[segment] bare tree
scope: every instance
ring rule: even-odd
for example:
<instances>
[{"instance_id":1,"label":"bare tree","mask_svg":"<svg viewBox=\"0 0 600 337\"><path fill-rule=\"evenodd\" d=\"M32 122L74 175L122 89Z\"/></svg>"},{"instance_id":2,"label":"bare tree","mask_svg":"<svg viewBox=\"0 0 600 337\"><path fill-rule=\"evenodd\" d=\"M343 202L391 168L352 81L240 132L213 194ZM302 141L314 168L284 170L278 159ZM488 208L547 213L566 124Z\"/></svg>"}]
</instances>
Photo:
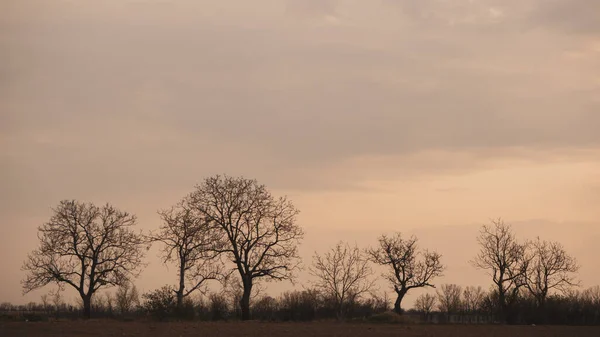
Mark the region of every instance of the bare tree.
<instances>
[{"instance_id":1,"label":"bare tree","mask_svg":"<svg viewBox=\"0 0 600 337\"><path fill-rule=\"evenodd\" d=\"M41 303L45 313L48 314L50 310L50 305L49 301L50 301L48 294L43 294L41 297Z\"/></svg>"},{"instance_id":2,"label":"bare tree","mask_svg":"<svg viewBox=\"0 0 600 337\"><path fill-rule=\"evenodd\" d=\"M171 262L177 264L178 280L178 286L175 290L178 310L182 309L184 299L197 290L204 292L207 280L218 280L222 273L221 264L216 261L217 254L213 250L215 243L219 241L219 232L210 229L210 223L202 216L198 216L188 204L187 200L183 200L174 207L168 210L158 211L163 223L158 232L150 236L150 241L163 243L161 255L165 264Z\"/></svg>"},{"instance_id":3,"label":"bare tree","mask_svg":"<svg viewBox=\"0 0 600 337\"><path fill-rule=\"evenodd\" d=\"M92 204L66 200L60 202L49 222L39 227L38 232L40 247L29 254L22 269L28 273L23 283L24 294L53 282L71 286L76 289L82 299L85 319L91 317L91 300L94 293L103 287L123 284L131 275L136 276L142 266L144 240L142 236L135 233L132 229L136 222L136 217L126 212L121 211L108 204L102 207L97 207Z\"/></svg>"},{"instance_id":4,"label":"bare tree","mask_svg":"<svg viewBox=\"0 0 600 337\"><path fill-rule=\"evenodd\" d=\"M332 298L335 302L338 318L343 319L347 305L353 302L373 287L374 281L369 279L372 274L372 270L369 265L369 260L361 251L357 246L352 247L346 243L339 242L336 246L322 256L316 253L313 258L313 263L309 270L316 279L314 286L322 291L324 295Z\"/></svg>"},{"instance_id":5,"label":"bare tree","mask_svg":"<svg viewBox=\"0 0 600 337\"><path fill-rule=\"evenodd\" d=\"M541 241L539 237L528 246L528 254L530 263L525 271L525 286L536 300L538 307L544 307L549 291L556 289L563 291L569 287L579 285L574 274L578 272L579 267L575 259L569 255L567 253L560 243L556 242Z\"/></svg>"},{"instance_id":6,"label":"bare tree","mask_svg":"<svg viewBox=\"0 0 600 337\"><path fill-rule=\"evenodd\" d=\"M368 250L372 261L389 269L383 276L393 287L397 295L393 310L400 315L402 312L401 303L407 292L414 288L429 287L436 288L431 282L435 277L441 276L445 267L441 264L441 255L436 252L430 252L426 250L422 252L418 251L417 240L414 236L406 240L402 238L401 233L397 233L390 237L385 235L379 236L379 246Z\"/></svg>"},{"instance_id":7,"label":"bare tree","mask_svg":"<svg viewBox=\"0 0 600 337\"><path fill-rule=\"evenodd\" d=\"M61 293L62 290L60 286L54 291L50 291L51 300L56 312L56 316L58 317L58 315L60 307L63 303L63 299Z\"/></svg>"},{"instance_id":8,"label":"bare tree","mask_svg":"<svg viewBox=\"0 0 600 337\"><path fill-rule=\"evenodd\" d=\"M272 280L292 280L300 261L297 251L297 246L303 237L303 231L296 223L298 211L286 197L274 198L264 185L259 184L256 180L217 175L204 180L189 197L190 204L201 218L209 222L218 233L221 240L215 249L216 253L223 255L232 261L243 285L243 293L240 303L243 321L250 319L250 299L253 285L261 279Z\"/></svg>"},{"instance_id":9,"label":"bare tree","mask_svg":"<svg viewBox=\"0 0 600 337\"><path fill-rule=\"evenodd\" d=\"M600 305L600 286L596 284L596 286L591 287L583 291L582 296L584 299L594 306L599 307Z\"/></svg>"},{"instance_id":10,"label":"bare tree","mask_svg":"<svg viewBox=\"0 0 600 337\"><path fill-rule=\"evenodd\" d=\"M485 292L481 286L476 287L474 286L467 286L463 292L463 311L467 313L474 313L480 311L482 307L485 296Z\"/></svg>"},{"instance_id":11,"label":"bare tree","mask_svg":"<svg viewBox=\"0 0 600 337\"><path fill-rule=\"evenodd\" d=\"M110 316L111 315L113 314L114 306L114 302L115 298L113 297L111 293L107 292L106 291L105 296L106 308ZM138 301L139 303L139 298Z\"/></svg>"},{"instance_id":12,"label":"bare tree","mask_svg":"<svg viewBox=\"0 0 600 337\"><path fill-rule=\"evenodd\" d=\"M437 292L438 300L438 308L440 312L444 312L448 314L454 314L459 312L462 306L461 300L462 288L461 286L454 284L443 284Z\"/></svg>"},{"instance_id":13,"label":"bare tree","mask_svg":"<svg viewBox=\"0 0 600 337\"><path fill-rule=\"evenodd\" d=\"M527 245L519 243L511 229L510 225L504 223L502 219L493 220L491 225L483 225L477 240L480 246L480 250L477 256L471 262L473 266L479 269L486 270L491 275L497 291L498 299L498 306L500 319L506 320L510 303L517 297L520 288L525 285L525 273L528 267L529 261L526 256L526 249Z\"/></svg>"},{"instance_id":14,"label":"bare tree","mask_svg":"<svg viewBox=\"0 0 600 337\"><path fill-rule=\"evenodd\" d=\"M135 285L130 282L127 282L120 285L117 290L115 294L115 298L117 307L121 315L129 313L135 306L140 305L139 293Z\"/></svg>"},{"instance_id":15,"label":"bare tree","mask_svg":"<svg viewBox=\"0 0 600 337\"><path fill-rule=\"evenodd\" d=\"M417 298L415 302L415 306L416 310L417 310L424 313L427 319L433 310L435 306L437 301L435 296L431 294L427 293L426 294L422 294L418 297Z\"/></svg>"}]
</instances>

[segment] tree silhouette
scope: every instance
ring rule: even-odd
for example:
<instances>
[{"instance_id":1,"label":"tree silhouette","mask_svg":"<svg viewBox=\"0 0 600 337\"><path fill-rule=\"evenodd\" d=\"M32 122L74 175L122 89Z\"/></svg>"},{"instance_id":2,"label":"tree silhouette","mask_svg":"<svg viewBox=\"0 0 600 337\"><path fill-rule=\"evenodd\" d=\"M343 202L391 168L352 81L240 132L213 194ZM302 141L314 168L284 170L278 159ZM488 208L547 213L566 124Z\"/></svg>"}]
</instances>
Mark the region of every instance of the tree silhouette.
<instances>
[{"instance_id":1,"label":"tree silhouette","mask_svg":"<svg viewBox=\"0 0 600 337\"><path fill-rule=\"evenodd\" d=\"M120 285L117 290L115 294L115 301L121 315L124 315L128 313L136 306L140 305L139 293L135 285L128 282ZM113 299L107 293L106 296L107 307L112 308L112 303Z\"/></svg>"},{"instance_id":2,"label":"tree silhouette","mask_svg":"<svg viewBox=\"0 0 600 337\"><path fill-rule=\"evenodd\" d=\"M372 270L369 266L369 262L357 246L351 247L347 243L339 242L334 248L322 255L315 253L310 272L316 279L315 286L322 291L324 295L333 299L335 303L338 319L343 319L347 305L352 303L362 295L373 287L373 281L368 279L372 274Z\"/></svg>"},{"instance_id":3,"label":"tree silhouette","mask_svg":"<svg viewBox=\"0 0 600 337\"><path fill-rule=\"evenodd\" d=\"M475 259L471 261L472 265L479 269L486 270L491 275L497 291L499 315L501 320L506 321L509 307L517 297L520 288L526 285L525 278L526 272L529 264L529 260L526 255L526 251L527 245L519 243L511 229L510 225L504 223L502 219L493 220L491 225L483 225L477 240L480 246L480 250Z\"/></svg>"},{"instance_id":4,"label":"tree silhouette","mask_svg":"<svg viewBox=\"0 0 600 337\"><path fill-rule=\"evenodd\" d=\"M454 284L443 284L437 292L438 300L438 309L443 312L449 315L458 313L461 309L462 305L461 298L462 291L463 291L461 286Z\"/></svg>"},{"instance_id":5,"label":"tree silhouette","mask_svg":"<svg viewBox=\"0 0 600 337\"><path fill-rule=\"evenodd\" d=\"M142 235L135 233L132 229L136 222L136 216L119 210L108 204L102 207L97 207L92 204L66 200L60 202L49 222L39 227L38 232L40 246L28 255L22 269L28 273L22 282L24 294L53 282L62 286L68 285L77 290L83 303L84 317L88 319L91 315L91 298L101 287L120 285L127 281L132 276L136 276L142 267L144 240Z\"/></svg>"},{"instance_id":6,"label":"tree silhouette","mask_svg":"<svg viewBox=\"0 0 600 337\"><path fill-rule=\"evenodd\" d=\"M462 310L467 313L474 313L480 311L482 307L485 296L485 292L481 286L476 287L474 286L467 286L463 292L463 306Z\"/></svg>"},{"instance_id":7,"label":"tree silhouette","mask_svg":"<svg viewBox=\"0 0 600 337\"><path fill-rule=\"evenodd\" d=\"M441 276L445 267L441 264L441 255L435 252L430 252L426 250L422 252L418 252L417 240L414 236L408 239L403 239L400 232L390 237L385 235L379 237L379 246L368 250L372 261L389 269L383 276L392 286L397 295L394 305L394 311L400 315L402 312L401 303L407 292L414 288L429 287L436 287L430 282L433 278Z\"/></svg>"},{"instance_id":8,"label":"tree silhouette","mask_svg":"<svg viewBox=\"0 0 600 337\"><path fill-rule=\"evenodd\" d=\"M217 175L206 179L189 196L190 204L198 215L210 223L219 235L219 242L214 249L215 253L226 256L234 265L234 270L238 272L244 290L240 302L243 320L250 319L250 298L255 281L262 279L273 280L291 280L294 276L293 272L299 265L297 246L303 236L303 230L295 223L298 211L286 197L274 198L264 185L259 184L256 180Z\"/></svg>"},{"instance_id":9,"label":"tree silhouette","mask_svg":"<svg viewBox=\"0 0 600 337\"><path fill-rule=\"evenodd\" d=\"M161 254L164 263L172 262L176 264L178 276L178 285L175 290L177 301L177 309L181 312L183 305L183 300L196 290L202 290L208 280L216 280L221 278L222 274L221 264L217 260L214 252L215 244L219 238L217 232L211 229L210 222L203 217L196 214L189 205L187 200L183 200L169 210L158 211L163 222L158 233L150 235L150 240L154 242L160 242L163 246Z\"/></svg>"},{"instance_id":10,"label":"tree silhouette","mask_svg":"<svg viewBox=\"0 0 600 337\"><path fill-rule=\"evenodd\" d=\"M427 319L433 310L437 302L437 300L435 296L431 294L425 293L427 294L421 294L415 301L415 308L419 311L424 313L426 317Z\"/></svg>"},{"instance_id":11,"label":"tree silhouette","mask_svg":"<svg viewBox=\"0 0 600 337\"><path fill-rule=\"evenodd\" d=\"M563 291L568 287L578 285L574 274L578 271L579 267L575 259L569 255L567 253L560 243L554 242L542 241L539 237L528 245L529 263L528 267L525 271L525 286L529 291L531 295L535 297L538 307L543 307L550 290L557 289Z\"/></svg>"}]
</instances>

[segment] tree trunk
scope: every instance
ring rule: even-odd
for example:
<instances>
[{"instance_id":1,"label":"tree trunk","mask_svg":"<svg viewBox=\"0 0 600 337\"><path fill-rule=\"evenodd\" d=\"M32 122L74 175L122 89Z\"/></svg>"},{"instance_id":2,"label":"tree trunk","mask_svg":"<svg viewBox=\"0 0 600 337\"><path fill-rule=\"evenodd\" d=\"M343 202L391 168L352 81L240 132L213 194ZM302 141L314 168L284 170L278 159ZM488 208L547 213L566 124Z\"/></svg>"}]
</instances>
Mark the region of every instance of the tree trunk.
<instances>
[{"instance_id":1,"label":"tree trunk","mask_svg":"<svg viewBox=\"0 0 600 337\"><path fill-rule=\"evenodd\" d=\"M341 300L338 306L336 315L338 320L343 321L345 318L345 311L344 300Z\"/></svg>"},{"instance_id":2,"label":"tree trunk","mask_svg":"<svg viewBox=\"0 0 600 337\"><path fill-rule=\"evenodd\" d=\"M177 299L176 308L178 316L183 314L183 289L179 289L181 290L176 291L176 301Z\"/></svg>"},{"instance_id":3,"label":"tree trunk","mask_svg":"<svg viewBox=\"0 0 600 337\"><path fill-rule=\"evenodd\" d=\"M394 312L395 312L400 315L402 314L401 302L402 302L404 295L405 297L406 292L401 291L397 291L397 298L394 304Z\"/></svg>"},{"instance_id":4,"label":"tree trunk","mask_svg":"<svg viewBox=\"0 0 600 337\"><path fill-rule=\"evenodd\" d=\"M499 319L501 323L505 324L506 322L506 308L507 310L506 298L504 289L501 283L499 283L498 285L497 283L498 291L498 319Z\"/></svg>"},{"instance_id":5,"label":"tree trunk","mask_svg":"<svg viewBox=\"0 0 600 337\"><path fill-rule=\"evenodd\" d=\"M248 281L244 280L243 285L244 288L242 297L240 300L240 305L242 316L241 318L243 321L250 320L250 298L252 286L252 282L253 281L249 280Z\"/></svg>"},{"instance_id":6,"label":"tree trunk","mask_svg":"<svg viewBox=\"0 0 600 337\"><path fill-rule=\"evenodd\" d=\"M91 318L91 295L82 295L83 305L83 315L84 319L88 319Z\"/></svg>"},{"instance_id":7,"label":"tree trunk","mask_svg":"<svg viewBox=\"0 0 600 337\"><path fill-rule=\"evenodd\" d=\"M176 306L178 314L181 315L183 311L183 297L185 286L185 263L186 265L185 257L183 257L181 252L180 251L179 280L179 287L177 291L176 292L177 302Z\"/></svg>"}]
</instances>

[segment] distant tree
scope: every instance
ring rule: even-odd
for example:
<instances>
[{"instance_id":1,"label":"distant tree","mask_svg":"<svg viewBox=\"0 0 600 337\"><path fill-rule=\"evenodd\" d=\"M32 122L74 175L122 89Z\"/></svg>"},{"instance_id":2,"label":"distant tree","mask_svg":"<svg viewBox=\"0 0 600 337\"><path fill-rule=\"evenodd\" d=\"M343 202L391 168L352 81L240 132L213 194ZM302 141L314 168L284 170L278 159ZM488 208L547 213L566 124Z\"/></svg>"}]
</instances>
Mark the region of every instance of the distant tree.
<instances>
[{"instance_id":1,"label":"distant tree","mask_svg":"<svg viewBox=\"0 0 600 337\"><path fill-rule=\"evenodd\" d=\"M50 310L50 305L49 301L50 301L48 294L43 294L41 297L41 304L43 308L45 313L48 313Z\"/></svg>"},{"instance_id":2,"label":"distant tree","mask_svg":"<svg viewBox=\"0 0 600 337\"><path fill-rule=\"evenodd\" d=\"M480 250L477 256L471 262L473 266L479 269L486 270L491 276L497 292L498 307L501 320L506 321L509 307L518 296L519 289L526 285L525 277L529 262L526 255L526 251L527 245L519 243L511 229L510 225L504 223L501 219L492 221L492 225L483 225L477 240L480 246Z\"/></svg>"},{"instance_id":3,"label":"distant tree","mask_svg":"<svg viewBox=\"0 0 600 337\"><path fill-rule=\"evenodd\" d=\"M139 294L137 289L135 285L130 282L125 282L119 286L115 294L115 298L118 309L121 315L126 314L130 312L135 307L140 304Z\"/></svg>"},{"instance_id":4,"label":"distant tree","mask_svg":"<svg viewBox=\"0 0 600 337\"><path fill-rule=\"evenodd\" d=\"M105 298L106 297L97 295L93 297L92 296L92 300L91 307L93 312L100 313L105 313L106 311L106 307Z\"/></svg>"},{"instance_id":5,"label":"distant tree","mask_svg":"<svg viewBox=\"0 0 600 337\"><path fill-rule=\"evenodd\" d=\"M61 306L64 304L63 299L61 293L62 289L59 285L56 290L50 291L50 295L52 303L56 312L56 316L58 317L58 314Z\"/></svg>"},{"instance_id":6,"label":"distant tree","mask_svg":"<svg viewBox=\"0 0 600 337\"><path fill-rule=\"evenodd\" d=\"M243 286L243 292L240 302L243 320L250 320L250 298L253 286L261 279L274 280L292 280L300 261L297 250L297 246L303 236L303 231L296 223L298 211L286 197L274 198L264 185L259 184L256 180L217 175L206 179L189 196L190 204L199 217L210 223L220 236L214 251L232 261Z\"/></svg>"},{"instance_id":7,"label":"distant tree","mask_svg":"<svg viewBox=\"0 0 600 337\"><path fill-rule=\"evenodd\" d=\"M211 318L213 321L217 321L222 320L227 318L229 309L226 297L222 294L214 293L210 293L208 297L209 299L209 303Z\"/></svg>"},{"instance_id":8,"label":"distant tree","mask_svg":"<svg viewBox=\"0 0 600 337\"><path fill-rule=\"evenodd\" d=\"M272 297L268 296L262 296L256 301L253 307L254 316L259 318L260 320L267 321L271 321L276 319L276 312L278 308L278 304L276 299Z\"/></svg>"},{"instance_id":9,"label":"distant tree","mask_svg":"<svg viewBox=\"0 0 600 337\"><path fill-rule=\"evenodd\" d=\"M175 292L172 286L167 285L160 288L142 295L143 301L143 308L149 313L157 319L162 320L174 315L176 308L177 310L176 303Z\"/></svg>"},{"instance_id":10,"label":"distant tree","mask_svg":"<svg viewBox=\"0 0 600 337\"><path fill-rule=\"evenodd\" d=\"M462 305L461 301L462 287L458 285L454 284L443 284L437 291L438 303L438 307L439 311L449 314L454 314L458 313L461 309Z\"/></svg>"},{"instance_id":11,"label":"distant tree","mask_svg":"<svg viewBox=\"0 0 600 337\"><path fill-rule=\"evenodd\" d=\"M579 267L575 259L569 255L567 253L560 243L556 242L541 241L539 237L528 246L529 262L528 268L525 271L525 286L536 301L538 307L543 307L550 291L556 289L564 292L569 287L578 285L574 274L578 272Z\"/></svg>"},{"instance_id":12,"label":"distant tree","mask_svg":"<svg viewBox=\"0 0 600 337\"><path fill-rule=\"evenodd\" d=\"M408 239L403 239L400 232L392 236L383 235L378 238L379 244L376 248L369 249L368 252L373 262L388 268L388 270L383 276L392 286L397 295L394 305L394 311L400 315L402 312L401 303L406 294L412 289L426 287L436 288L431 282L433 279L442 275L444 268L441 262L441 255L436 252L425 251L419 252L417 244L418 239L414 236Z\"/></svg>"},{"instance_id":13,"label":"distant tree","mask_svg":"<svg viewBox=\"0 0 600 337\"><path fill-rule=\"evenodd\" d=\"M425 293L427 294L422 294L418 297L417 298L415 302L415 309L421 312L422 312L428 317L433 310L437 302L436 298L433 294Z\"/></svg>"},{"instance_id":14,"label":"distant tree","mask_svg":"<svg viewBox=\"0 0 600 337\"><path fill-rule=\"evenodd\" d=\"M158 211L163 223L158 232L150 236L150 241L163 243L161 254L164 263L174 262L177 266L178 280L178 285L175 289L178 310L182 309L184 299L195 291L205 292L206 281L219 279L223 271L220 264L216 259L217 255L214 251L215 243L219 241L219 233L211 228L210 223L205 217L196 215L186 200L183 200L169 210Z\"/></svg>"},{"instance_id":15,"label":"distant tree","mask_svg":"<svg viewBox=\"0 0 600 337\"><path fill-rule=\"evenodd\" d=\"M309 288L301 291L286 291L278 298L279 308L284 316L280 317L284 320L292 320L307 321L315 318L320 304L320 299L321 295L318 290Z\"/></svg>"},{"instance_id":16,"label":"distant tree","mask_svg":"<svg viewBox=\"0 0 600 337\"><path fill-rule=\"evenodd\" d=\"M467 286L463 292L463 306L462 310L467 313L474 313L479 311L482 309L483 303L485 296L485 292L481 286L476 287L474 286Z\"/></svg>"},{"instance_id":17,"label":"distant tree","mask_svg":"<svg viewBox=\"0 0 600 337\"><path fill-rule=\"evenodd\" d=\"M346 243L339 242L334 248L322 255L315 253L312 265L309 270L316 279L313 283L316 288L321 290L322 294L330 297L335 301L336 311L339 319L343 319L347 306L355 301L363 294L372 289L374 282L369 278L372 274L372 270L369 265L369 260L361 251L357 246L352 247Z\"/></svg>"},{"instance_id":18,"label":"distant tree","mask_svg":"<svg viewBox=\"0 0 600 337\"><path fill-rule=\"evenodd\" d=\"M60 202L49 222L39 227L38 232L40 247L29 254L22 269L28 273L23 283L24 294L54 282L64 285L67 284L77 290L83 303L84 317L88 319L91 315L91 297L102 287L120 285L131 276L136 276L142 266L144 240L142 236L136 233L132 229L136 222L136 217L126 212L121 211L108 204L102 207L98 207L92 204L66 200Z\"/></svg>"},{"instance_id":19,"label":"distant tree","mask_svg":"<svg viewBox=\"0 0 600 337\"><path fill-rule=\"evenodd\" d=\"M112 315L114 310L114 303L115 299L112 295L112 294L107 292L106 294L105 292L105 298L106 308L108 312L109 315ZM138 301L139 303L139 298Z\"/></svg>"},{"instance_id":20,"label":"distant tree","mask_svg":"<svg viewBox=\"0 0 600 337\"><path fill-rule=\"evenodd\" d=\"M591 304L600 308L600 286L596 285L596 286L591 287L582 292L583 297L587 299Z\"/></svg>"}]
</instances>

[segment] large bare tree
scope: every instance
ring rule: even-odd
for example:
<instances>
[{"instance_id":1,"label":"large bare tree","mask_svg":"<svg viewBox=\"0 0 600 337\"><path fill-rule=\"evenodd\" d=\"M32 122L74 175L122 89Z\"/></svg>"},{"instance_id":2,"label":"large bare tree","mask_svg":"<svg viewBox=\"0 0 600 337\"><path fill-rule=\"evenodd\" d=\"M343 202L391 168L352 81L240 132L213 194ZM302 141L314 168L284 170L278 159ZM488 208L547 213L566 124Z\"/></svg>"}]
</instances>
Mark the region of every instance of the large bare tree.
<instances>
[{"instance_id":1,"label":"large bare tree","mask_svg":"<svg viewBox=\"0 0 600 337\"><path fill-rule=\"evenodd\" d=\"M292 280L300 261L297 250L297 246L303 236L303 229L296 224L298 211L287 197L275 198L265 186L252 179L217 175L206 179L189 195L190 204L201 218L209 222L217 232L221 240L215 249L215 252L231 260L243 286L243 292L240 304L243 320L250 319L250 297L254 283L260 279L272 280Z\"/></svg>"},{"instance_id":2,"label":"large bare tree","mask_svg":"<svg viewBox=\"0 0 600 337\"><path fill-rule=\"evenodd\" d=\"M317 289L321 290L324 295L333 299L335 302L338 318L343 319L348 304L352 303L362 295L370 290L373 286L374 281L370 279L372 274L372 270L369 265L369 260L357 246L351 247L348 243L338 242L334 248L322 255L315 253L312 265L309 270L311 275L316 278L314 284Z\"/></svg>"},{"instance_id":3,"label":"large bare tree","mask_svg":"<svg viewBox=\"0 0 600 337\"><path fill-rule=\"evenodd\" d=\"M184 299L197 290L204 290L207 281L220 279L222 275L222 268L214 251L215 243L219 241L219 233L211 229L210 222L200 215L196 214L188 204L188 200L184 199L171 209L158 211L163 223L158 232L150 236L151 241L162 243L161 257L164 263L175 263L177 267L178 285L175 289L178 311L182 309Z\"/></svg>"},{"instance_id":4,"label":"large bare tree","mask_svg":"<svg viewBox=\"0 0 600 337\"><path fill-rule=\"evenodd\" d=\"M512 230L510 225L505 223L502 219L492 220L491 225L483 225L477 240L480 246L480 250L475 259L471 261L472 265L479 269L486 270L491 276L497 292L498 298L498 306L500 319L506 320L510 304L516 298L521 287L525 286L525 274L529 264L529 260L526 255L527 245L518 242Z\"/></svg>"},{"instance_id":5,"label":"large bare tree","mask_svg":"<svg viewBox=\"0 0 600 337\"><path fill-rule=\"evenodd\" d=\"M550 291L554 289L562 291L566 290L569 286L576 286L579 284L575 276L579 268L575 259L567 253L561 244L557 242L542 241L539 237L528 245L529 266L525 271L525 286L536 300L538 306L541 307L545 305L546 299Z\"/></svg>"},{"instance_id":6,"label":"large bare tree","mask_svg":"<svg viewBox=\"0 0 600 337\"><path fill-rule=\"evenodd\" d=\"M414 288L429 287L436 288L431 282L435 277L442 276L445 267L441 264L441 255L436 252L432 252L425 250L421 252L418 249L416 236L405 240L400 233L396 233L392 236L382 235L378 238L379 244L376 248L372 248L368 250L370 256L373 262L388 268L388 271L382 275L386 280L390 282L397 296L394 306L394 311L400 315L402 312L401 303L407 292Z\"/></svg>"},{"instance_id":7,"label":"large bare tree","mask_svg":"<svg viewBox=\"0 0 600 337\"><path fill-rule=\"evenodd\" d=\"M131 276L137 276L141 269L145 243L143 236L133 231L133 227L136 223L136 216L119 210L108 204L98 207L90 203L64 200L54 209L54 213L49 221L38 228L39 247L28 255L22 269L28 273L22 284L25 293L55 282L62 286L68 285L74 288L79 294L83 303L84 317L90 318L92 296L102 287L120 285L129 280Z\"/></svg>"}]
</instances>

